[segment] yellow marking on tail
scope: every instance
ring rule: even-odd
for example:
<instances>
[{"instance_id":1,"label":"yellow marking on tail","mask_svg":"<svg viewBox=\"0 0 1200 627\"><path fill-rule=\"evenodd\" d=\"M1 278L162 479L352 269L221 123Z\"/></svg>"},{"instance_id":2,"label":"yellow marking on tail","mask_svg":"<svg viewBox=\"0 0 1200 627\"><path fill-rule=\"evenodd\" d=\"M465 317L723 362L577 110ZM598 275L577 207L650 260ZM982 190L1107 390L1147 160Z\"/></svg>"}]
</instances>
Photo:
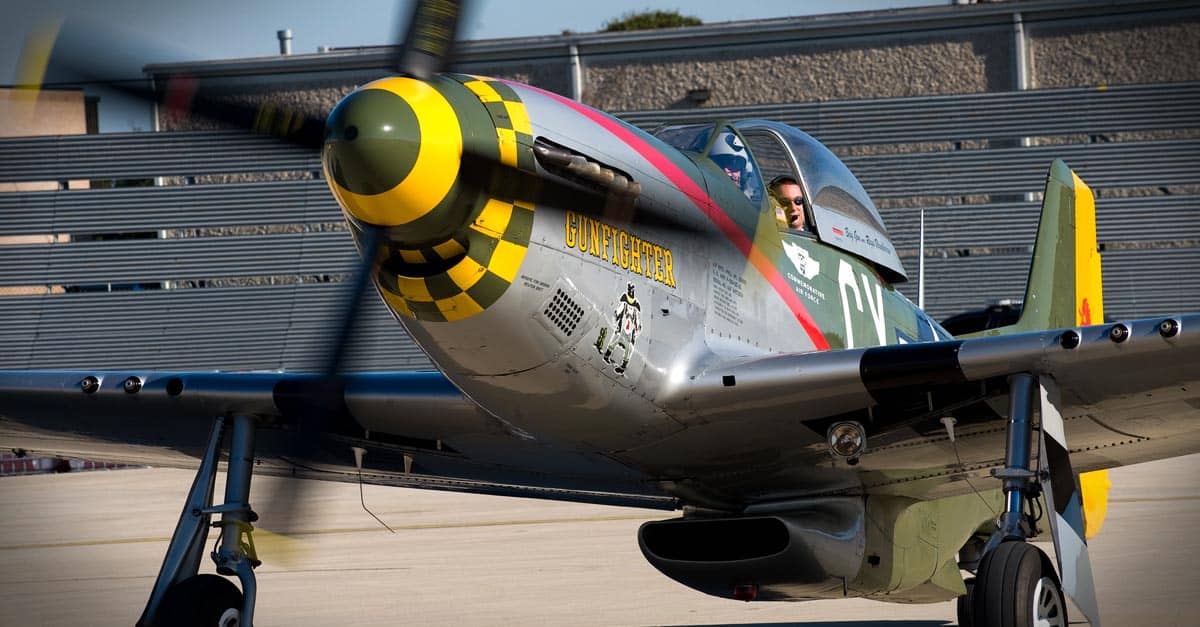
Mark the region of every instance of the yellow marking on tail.
<instances>
[{"instance_id":1,"label":"yellow marking on tail","mask_svg":"<svg viewBox=\"0 0 1200 627\"><path fill-rule=\"evenodd\" d=\"M1086 325L1104 323L1101 261L1097 241L1095 196L1091 190L1072 170L1071 174L1074 193L1075 258L1075 324ZM1093 538L1100 530L1106 517L1109 490L1112 486L1107 469L1080 474L1079 479L1085 523L1085 538Z\"/></svg>"},{"instance_id":2,"label":"yellow marking on tail","mask_svg":"<svg viewBox=\"0 0 1200 627\"><path fill-rule=\"evenodd\" d=\"M1112 485L1108 475L1108 470L1100 470L1080 474L1079 479L1085 523L1085 538L1090 539L1097 535L1104 522L1109 501L1108 494Z\"/></svg>"},{"instance_id":3,"label":"yellow marking on tail","mask_svg":"<svg viewBox=\"0 0 1200 627\"><path fill-rule=\"evenodd\" d=\"M1075 205L1075 321L1079 325L1099 324L1103 322L1103 293L1100 255L1097 244L1095 199L1092 190L1072 171Z\"/></svg>"}]
</instances>

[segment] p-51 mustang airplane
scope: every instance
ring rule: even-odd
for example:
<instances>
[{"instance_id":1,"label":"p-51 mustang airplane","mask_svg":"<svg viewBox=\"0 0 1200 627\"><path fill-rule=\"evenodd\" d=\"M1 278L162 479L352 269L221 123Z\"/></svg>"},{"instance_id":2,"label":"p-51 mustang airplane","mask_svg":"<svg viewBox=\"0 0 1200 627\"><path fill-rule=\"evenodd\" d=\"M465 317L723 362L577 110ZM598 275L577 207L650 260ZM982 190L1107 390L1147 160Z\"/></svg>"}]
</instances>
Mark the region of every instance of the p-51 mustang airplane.
<instances>
[{"instance_id":1,"label":"p-51 mustang airplane","mask_svg":"<svg viewBox=\"0 0 1200 627\"><path fill-rule=\"evenodd\" d=\"M0 372L0 413L21 426L73 434L75 454L98 442L115 458L113 442L197 451L201 465L140 624L250 624L256 599L249 490L253 470L289 473L294 462L315 478L342 479L351 446L367 450L377 481L681 509L682 517L643 524L638 540L645 557L665 575L704 593L747 601L864 597L903 603L959 599L960 625L1066 624L1065 590L1097 625L1078 473L1200 451L1197 411L1200 353L1197 314L1102 324L1103 302L1092 193L1061 161L1051 165L1025 302L1019 323L978 337L953 338L894 288L907 276L868 195L848 169L819 142L790 126L758 120L667 127L651 135L570 99L510 81L433 71L449 46L455 18L424 7L410 30L409 47L435 64L402 60L399 75L362 86L339 103L317 133L326 179L357 241L378 295L437 366L438 372L315 375L217 372ZM788 176L801 186L807 231L780 228L766 182ZM197 573L212 515L221 516L217 570L241 582ZM297 452L280 445L280 434L316 426L321 440ZM212 487L224 441L229 442L225 504L212 506ZM1050 524L1062 578L1045 555L1027 542ZM16 438L4 446L40 447Z\"/></svg>"}]
</instances>

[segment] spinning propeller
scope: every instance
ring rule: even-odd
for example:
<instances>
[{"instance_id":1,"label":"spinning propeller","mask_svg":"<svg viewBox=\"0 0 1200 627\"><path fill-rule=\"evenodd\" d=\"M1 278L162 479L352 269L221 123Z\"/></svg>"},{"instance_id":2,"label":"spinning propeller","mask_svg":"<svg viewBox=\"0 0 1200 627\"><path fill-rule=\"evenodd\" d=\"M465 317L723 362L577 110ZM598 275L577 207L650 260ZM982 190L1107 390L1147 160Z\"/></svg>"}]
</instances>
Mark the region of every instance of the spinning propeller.
<instances>
[{"instance_id":1,"label":"spinning propeller","mask_svg":"<svg viewBox=\"0 0 1200 627\"><path fill-rule=\"evenodd\" d=\"M104 49L106 59L119 59L128 64L152 55L108 42L99 42L91 28L86 33L42 32L32 36L22 59L21 83L38 86L48 71L67 77L72 83L99 84L124 96L158 104L165 114L213 121L225 127L274 136L277 140L317 152L327 149L330 134L326 118L279 109L269 104L259 105L212 97L200 92L198 79L189 76L173 77L158 93L143 81L112 80L112 63L105 64L88 50ZM277 390L277 400L285 415L293 420L295 429L289 442L287 457L296 464L315 457L322 432L337 431L337 421L348 419L342 398L345 383L340 376L359 316L361 301L381 259L380 252L386 228L356 220L354 226L361 257L338 313L336 325L319 374L303 380L289 380ZM464 2L452 0L418 0L396 30L405 34L388 66L397 75L423 81L431 78L447 67L460 28ZM302 500L296 492L299 482L283 482L285 492L268 499L290 510L275 513L276 520L287 521L295 518L291 509ZM368 160L355 163L362 177L379 179L379 173L370 170L376 164Z\"/></svg>"},{"instance_id":2,"label":"spinning propeller","mask_svg":"<svg viewBox=\"0 0 1200 627\"><path fill-rule=\"evenodd\" d=\"M393 90L367 87L348 96L325 118L205 95L194 77L173 77L159 94L141 82L104 82L90 58L65 48L48 55L51 66L88 82L101 82L126 95L157 103L170 114L209 119L225 126L273 136L281 141L322 153L327 175L343 206L349 209L361 198L367 211L351 211L350 225L362 257L346 290L320 372L308 378L287 380L276 387L276 401L285 417L293 424L286 458L296 466L316 457L322 433L336 433L353 424L344 404L345 379L340 376L360 313L360 306L368 284L397 244L413 248L446 241L470 225L474 196L499 183L517 191L527 201L567 207L620 222L634 220L687 231L696 227L679 223L671 212L640 206L636 215L631 211L639 188L627 175L606 169L561 146L539 143L533 149L544 168L563 177L543 176L485 159L444 142L443 129L456 128L458 123L428 126L392 122L393 117L426 106L418 100L449 62L461 21L463 2L428 0L415 3L407 24L403 41L388 64L397 77L385 81ZM426 211L414 218L403 214L411 203L394 188L405 187L420 197L429 196L431 171L416 172L412 166L396 163L434 149L443 151L441 164L454 166L457 198L449 193L414 211ZM301 500L292 493L273 500L291 508ZM388 215L370 213L370 203L386 208ZM613 214L613 205L621 207L622 215ZM397 177L410 179L400 187Z\"/></svg>"}]
</instances>

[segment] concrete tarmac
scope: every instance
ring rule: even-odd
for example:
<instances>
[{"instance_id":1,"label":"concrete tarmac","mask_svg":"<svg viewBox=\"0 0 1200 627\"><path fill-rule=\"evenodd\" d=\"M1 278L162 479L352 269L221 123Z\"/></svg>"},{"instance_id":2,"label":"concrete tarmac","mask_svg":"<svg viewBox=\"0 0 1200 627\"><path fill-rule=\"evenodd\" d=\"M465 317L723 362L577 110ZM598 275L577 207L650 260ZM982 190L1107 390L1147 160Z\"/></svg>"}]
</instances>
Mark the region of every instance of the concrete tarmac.
<instances>
[{"instance_id":1,"label":"concrete tarmac","mask_svg":"<svg viewBox=\"0 0 1200 627\"><path fill-rule=\"evenodd\" d=\"M704 596L663 577L643 560L634 536L641 521L668 516L666 512L371 486L365 488L366 504L396 531L388 532L360 508L357 485L305 482L302 494L309 507L288 524L286 536L259 531L255 536L264 565L259 570L258 627L320 625L772 625L870 625L894 627L931 627L955 623L954 604L900 605L853 599L802 603L743 603ZM133 625L142 610L194 473L168 469L140 469L0 478L0 625ZM1113 470L1110 508L1102 533L1090 543L1104 625L1191 624L1200 613L1200 577L1194 567L1200 560L1200 454ZM267 531L272 529L271 493L286 479L256 478L252 500ZM206 558L201 572L213 572Z\"/></svg>"}]
</instances>

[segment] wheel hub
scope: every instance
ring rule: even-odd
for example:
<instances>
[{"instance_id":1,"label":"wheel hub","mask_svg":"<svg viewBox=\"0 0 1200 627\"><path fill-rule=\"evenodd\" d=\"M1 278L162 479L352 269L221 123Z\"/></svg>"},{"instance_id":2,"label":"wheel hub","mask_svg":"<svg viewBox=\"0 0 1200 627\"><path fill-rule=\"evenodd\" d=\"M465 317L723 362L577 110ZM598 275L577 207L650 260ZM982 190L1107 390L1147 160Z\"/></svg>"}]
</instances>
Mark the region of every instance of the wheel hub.
<instances>
[{"instance_id":1,"label":"wheel hub","mask_svg":"<svg viewBox=\"0 0 1200 627\"><path fill-rule=\"evenodd\" d=\"M1043 575L1035 586L1032 598L1033 626L1038 627L1067 627L1064 603L1058 587L1052 578Z\"/></svg>"},{"instance_id":2,"label":"wheel hub","mask_svg":"<svg viewBox=\"0 0 1200 627\"><path fill-rule=\"evenodd\" d=\"M239 627L241 614L240 610L233 608L227 608L219 618L217 624L220 627Z\"/></svg>"}]
</instances>

